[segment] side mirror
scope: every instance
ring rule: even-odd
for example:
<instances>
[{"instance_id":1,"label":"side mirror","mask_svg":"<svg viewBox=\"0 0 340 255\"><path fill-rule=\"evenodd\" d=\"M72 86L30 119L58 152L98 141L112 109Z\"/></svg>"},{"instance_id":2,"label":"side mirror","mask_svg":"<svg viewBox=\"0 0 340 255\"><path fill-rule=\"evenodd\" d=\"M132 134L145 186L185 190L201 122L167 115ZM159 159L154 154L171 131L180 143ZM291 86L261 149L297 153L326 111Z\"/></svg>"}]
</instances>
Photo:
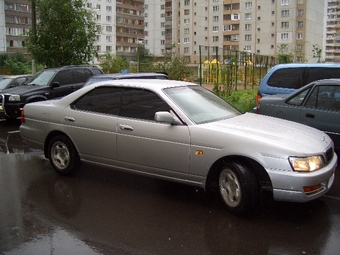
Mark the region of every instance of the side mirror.
<instances>
[{"instance_id":1,"label":"side mirror","mask_svg":"<svg viewBox=\"0 0 340 255\"><path fill-rule=\"evenodd\" d=\"M50 86L52 89L60 86L60 83L58 82L53 82Z\"/></svg>"},{"instance_id":2,"label":"side mirror","mask_svg":"<svg viewBox=\"0 0 340 255\"><path fill-rule=\"evenodd\" d=\"M155 113L155 121L160 122L171 124L177 125L181 125L182 123L175 117L169 112L165 111L160 111Z\"/></svg>"}]
</instances>

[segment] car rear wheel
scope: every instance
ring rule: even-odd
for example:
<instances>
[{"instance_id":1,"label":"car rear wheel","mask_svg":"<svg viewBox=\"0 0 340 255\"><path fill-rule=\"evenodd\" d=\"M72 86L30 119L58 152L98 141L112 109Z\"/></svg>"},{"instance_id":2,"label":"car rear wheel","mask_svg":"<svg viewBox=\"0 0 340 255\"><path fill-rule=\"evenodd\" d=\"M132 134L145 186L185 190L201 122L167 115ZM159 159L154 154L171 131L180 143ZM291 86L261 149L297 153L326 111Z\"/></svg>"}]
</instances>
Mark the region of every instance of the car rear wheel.
<instances>
[{"instance_id":1,"label":"car rear wheel","mask_svg":"<svg viewBox=\"0 0 340 255\"><path fill-rule=\"evenodd\" d=\"M221 168L218 181L219 185L219 193L222 199L228 210L234 213L238 214L242 214L247 212L254 208L258 201L258 193L259 195L258 184L256 178L254 175L246 165L234 162L225 162Z\"/></svg>"},{"instance_id":2,"label":"car rear wheel","mask_svg":"<svg viewBox=\"0 0 340 255\"><path fill-rule=\"evenodd\" d=\"M75 172L77 163L78 163L79 159L77 152L71 141L67 137L63 135L59 135L50 140L49 147L48 153L49 159L52 166L56 172L62 175L70 175Z\"/></svg>"}]
</instances>

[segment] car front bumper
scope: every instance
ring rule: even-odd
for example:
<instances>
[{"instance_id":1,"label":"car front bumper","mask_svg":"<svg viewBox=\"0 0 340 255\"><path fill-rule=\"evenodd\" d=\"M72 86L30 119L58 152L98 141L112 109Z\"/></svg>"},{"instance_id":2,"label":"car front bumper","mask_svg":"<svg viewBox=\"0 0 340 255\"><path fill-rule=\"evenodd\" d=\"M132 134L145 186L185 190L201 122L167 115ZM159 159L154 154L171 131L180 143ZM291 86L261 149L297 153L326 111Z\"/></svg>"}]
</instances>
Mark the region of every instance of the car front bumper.
<instances>
[{"instance_id":1,"label":"car front bumper","mask_svg":"<svg viewBox=\"0 0 340 255\"><path fill-rule=\"evenodd\" d=\"M267 170L269 175L272 182L273 192L273 196L274 200L279 201L302 202L306 202L317 198L323 195L328 192L331 187L333 183L335 174L335 170L337 166L338 159L336 154L334 154L333 159L323 168L319 170L312 172L283 172L276 170ZM311 187L319 185L319 188L311 192L305 192L303 187Z\"/></svg>"}]
</instances>

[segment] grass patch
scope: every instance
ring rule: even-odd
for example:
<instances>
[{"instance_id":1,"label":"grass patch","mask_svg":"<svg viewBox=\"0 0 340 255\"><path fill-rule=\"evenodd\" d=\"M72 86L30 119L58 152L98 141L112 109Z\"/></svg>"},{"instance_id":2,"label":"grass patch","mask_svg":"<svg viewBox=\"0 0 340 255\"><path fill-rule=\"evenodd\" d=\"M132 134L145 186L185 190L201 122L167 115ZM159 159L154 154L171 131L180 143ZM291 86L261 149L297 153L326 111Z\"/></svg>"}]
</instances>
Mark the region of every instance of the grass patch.
<instances>
[{"instance_id":1,"label":"grass patch","mask_svg":"<svg viewBox=\"0 0 340 255\"><path fill-rule=\"evenodd\" d=\"M252 89L254 90L241 90L233 91L230 96L225 96L221 95L224 99L242 112L252 112L252 110L256 105L256 99L257 89Z\"/></svg>"}]
</instances>

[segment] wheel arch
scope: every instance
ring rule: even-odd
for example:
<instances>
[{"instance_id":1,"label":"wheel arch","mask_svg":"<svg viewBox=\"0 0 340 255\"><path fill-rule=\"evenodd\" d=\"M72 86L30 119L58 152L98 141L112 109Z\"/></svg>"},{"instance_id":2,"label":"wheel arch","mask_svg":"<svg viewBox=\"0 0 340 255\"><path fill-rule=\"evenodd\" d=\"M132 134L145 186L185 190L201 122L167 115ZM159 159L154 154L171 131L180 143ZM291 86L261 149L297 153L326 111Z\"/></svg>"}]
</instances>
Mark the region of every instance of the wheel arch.
<instances>
[{"instance_id":1,"label":"wheel arch","mask_svg":"<svg viewBox=\"0 0 340 255\"><path fill-rule=\"evenodd\" d=\"M215 193L218 188L218 182L219 172L224 162L229 161L235 162L240 164L244 164L252 169L260 188L260 192L264 191L268 191L272 193L272 184L270 178L268 174L261 164L253 159L243 156L234 155L230 156L226 156L219 159L212 165L207 176L205 184L205 190L210 193L211 192Z\"/></svg>"},{"instance_id":2,"label":"wheel arch","mask_svg":"<svg viewBox=\"0 0 340 255\"><path fill-rule=\"evenodd\" d=\"M72 140L68 135L61 131L55 130L57 131L53 131L49 133L45 140L44 147L44 154L45 158L49 158L48 154L49 144L51 140L55 137L59 135L62 135L68 138L72 143L78 154L78 151L74 144Z\"/></svg>"}]
</instances>

